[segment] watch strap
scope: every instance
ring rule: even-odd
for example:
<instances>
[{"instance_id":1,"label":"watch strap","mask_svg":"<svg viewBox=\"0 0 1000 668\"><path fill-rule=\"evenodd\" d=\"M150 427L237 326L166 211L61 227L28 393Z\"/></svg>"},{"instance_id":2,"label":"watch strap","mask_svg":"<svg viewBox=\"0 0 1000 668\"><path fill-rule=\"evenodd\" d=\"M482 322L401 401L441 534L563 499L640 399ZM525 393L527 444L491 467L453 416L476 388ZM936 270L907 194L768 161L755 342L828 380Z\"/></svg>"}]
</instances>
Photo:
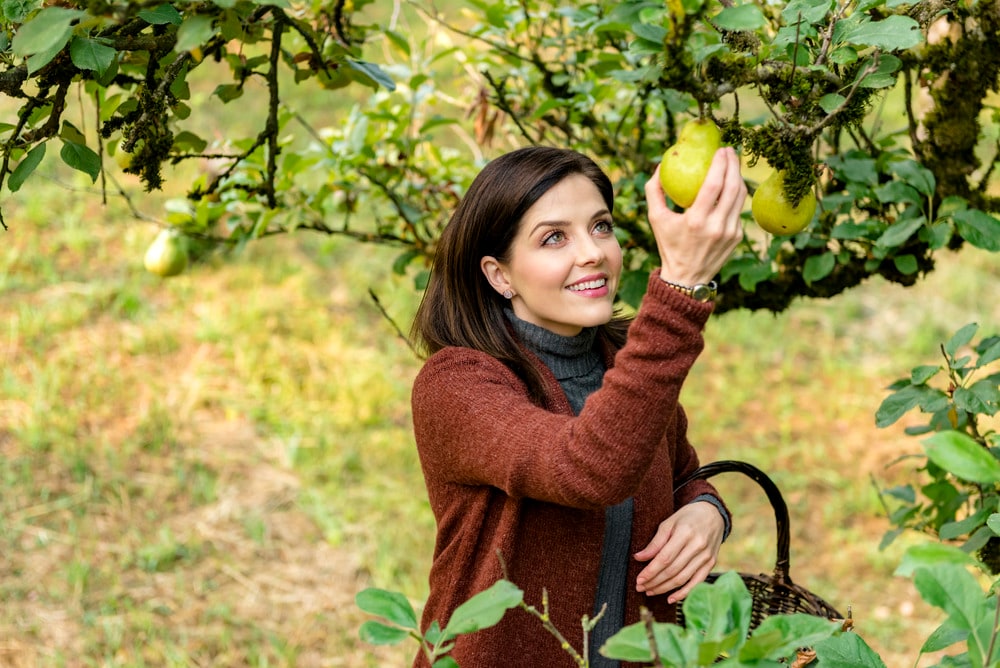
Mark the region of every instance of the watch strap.
<instances>
[{"instance_id":1,"label":"watch strap","mask_svg":"<svg viewBox=\"0 0 1000 668\"><path fill-rule=\"evenodd\" d=\"M687 296L702 302L711 301L717 296L718 286L714 280L706 284L697 284L693 286L688 286L672 282L661 278L665 284Z\"/></svg>"}]
</instances>

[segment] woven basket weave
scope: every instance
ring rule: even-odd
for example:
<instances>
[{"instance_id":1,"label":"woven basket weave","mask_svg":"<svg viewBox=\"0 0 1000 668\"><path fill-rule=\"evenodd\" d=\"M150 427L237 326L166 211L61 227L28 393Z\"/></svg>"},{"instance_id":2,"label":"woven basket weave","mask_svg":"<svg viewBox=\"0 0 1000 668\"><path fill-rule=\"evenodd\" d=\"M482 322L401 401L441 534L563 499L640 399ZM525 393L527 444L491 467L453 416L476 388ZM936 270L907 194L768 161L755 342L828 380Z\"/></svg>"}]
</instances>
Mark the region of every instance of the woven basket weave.
<instances>
[{"instance_id":1,"label":"woven basket weave","mask_svg":"<svg viewBox=\"0 0 1000 668\"><path fill-rule=\"evenodd\" d=\"M763 471L744 461L724 460L704 465L678 484L678 488L695 479L707 479L720 473L739 472L749 477L762 487L774 511L777 531L777 559L773 573L750 574L745 572L739 574L752 596L753 604L750 629L754 629L768 616L779 614L804 613L833 620L845 618L837 610L817 595L793 583L789 575L789 546L790 538L788 509L777 486ZM684 625L682 606L677 607L677 624ZM712 572L706 579L712 583L721 574Z\"/></svg>"}]
</instances>

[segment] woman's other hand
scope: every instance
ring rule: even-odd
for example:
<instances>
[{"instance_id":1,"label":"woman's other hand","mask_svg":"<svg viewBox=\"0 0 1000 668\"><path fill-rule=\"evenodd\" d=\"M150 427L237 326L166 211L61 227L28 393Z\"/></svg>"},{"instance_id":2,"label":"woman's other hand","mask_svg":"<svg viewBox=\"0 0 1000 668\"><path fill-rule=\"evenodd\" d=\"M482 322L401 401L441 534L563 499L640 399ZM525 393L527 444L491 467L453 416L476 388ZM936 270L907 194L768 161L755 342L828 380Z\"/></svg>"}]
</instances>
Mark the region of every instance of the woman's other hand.
<instances>
[{"instance_id":1,"label":"woman's other hand","mask_svg":"<svg viewBox=\"0 0 1000 668\"><path fill-rule=\"evenodd\" d=\"M670 592L669 601L673 603L683 600L695 585L705 580L716 564L723 538L725 523L717 507L707 502L699 501L682 506L671 516L660 524L655 536L645 548L633 555L637 560L649 562L637 577L636 590L653 596Z\"/></svg>"},{"instance_id":2,"label":"woman's other hand","mask_svg":"<svg viewBox=\"0 0 1000 668\"><path fill-rule=\"evenodd\" d=\"M740 160L733 147L723 147L716 152L703 184L693 204L681 214L668 209L660 181L659 165L645 185L649 219L661 259L661 279L688 286L709 282L714 278L744 235L740 215L744 207L747 191L741 172Z\"/></svg>"}]
</instances>

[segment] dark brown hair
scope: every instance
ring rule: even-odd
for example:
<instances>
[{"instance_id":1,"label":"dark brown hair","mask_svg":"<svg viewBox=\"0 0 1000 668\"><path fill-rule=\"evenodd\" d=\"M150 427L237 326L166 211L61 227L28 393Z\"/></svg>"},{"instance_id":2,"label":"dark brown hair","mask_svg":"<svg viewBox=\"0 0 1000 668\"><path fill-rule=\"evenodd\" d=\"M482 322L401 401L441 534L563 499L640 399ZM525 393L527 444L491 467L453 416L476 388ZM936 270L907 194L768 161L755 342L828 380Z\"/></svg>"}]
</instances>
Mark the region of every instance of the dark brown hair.
<instances>
[{"instance_id":1,"label":"dark brown hair","mask_svg":"<svg viewBox=\"0 0 1000 668\"><path fill-rule=\"evenodd\" d=\"M416 315L411 334L420 351L429 355L447 346L462 346L482 351L506 363L526 382L535 401L542 397L541 377L508 327L504 312L507 301L490 285L481 268L481 259L488 255L506 263L521 219L528 209L550 189L568 176L580 174L591 180L599 191L609 210L613 211L614 194L610 179L593 160L575 151L549 147L535 146L514 150L491 161L476 177L440 236L429 281ZM627 320L617 319L599 327L599 336L619 346L624 342Z\"/></svg>"}]
</instances>

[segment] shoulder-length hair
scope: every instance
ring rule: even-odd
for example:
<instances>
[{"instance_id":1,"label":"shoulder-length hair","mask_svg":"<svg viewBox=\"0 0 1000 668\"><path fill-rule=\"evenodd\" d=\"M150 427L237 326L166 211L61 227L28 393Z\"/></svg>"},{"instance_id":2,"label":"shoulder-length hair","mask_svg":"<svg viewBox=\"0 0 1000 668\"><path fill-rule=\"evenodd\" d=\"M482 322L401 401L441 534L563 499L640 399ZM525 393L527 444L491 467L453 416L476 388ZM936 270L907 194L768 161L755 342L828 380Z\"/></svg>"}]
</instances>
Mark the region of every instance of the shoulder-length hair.
<instances>
[{"instance_id":1,"label":"shoulder-length hair","mask_svg":"<svg viewBox=\"0 0 1000 668\"><path fill-rule=\"evenodd\" d=\"M481 268L481 258L491 256L508 263L512 244L523 216L531 206L549 190L568 176L580 174L590 179L598 189L609 211L613 211L614 194L610 179L593 160L575 151L551 147L535 146L515 150L490 161L473 181L439 238L428 285L417 311L411 334L419 350L428 355L448 346L462 346L482 351L504 362L527 383L532 398L539 402L543 394L542 377L508 326L504 312L507 302L488 282ZM616 316L610 323L599 326L598 336L618 347L624 343L628 320Z\"/></svg>"}]
</instances>

